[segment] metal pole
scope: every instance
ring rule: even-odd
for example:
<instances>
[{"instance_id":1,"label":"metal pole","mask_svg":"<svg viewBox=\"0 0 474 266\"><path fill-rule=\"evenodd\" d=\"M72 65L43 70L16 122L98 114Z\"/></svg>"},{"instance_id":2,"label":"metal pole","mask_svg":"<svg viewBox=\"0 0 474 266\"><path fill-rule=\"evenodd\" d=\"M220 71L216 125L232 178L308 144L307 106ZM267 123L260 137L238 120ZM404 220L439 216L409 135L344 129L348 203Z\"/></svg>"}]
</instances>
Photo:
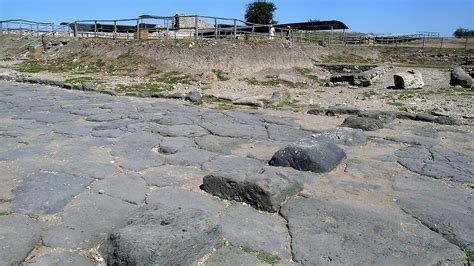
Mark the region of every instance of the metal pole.
<instances>
[{"instance_id":1,"label":"metal pole","mask_svg":"<svg viewBox=\"0 0 474 266\"><path fill-rule=\"evenodd\" d=\"M237 21L238 20L234 19L234 26L233 31L234 39L238 38L237 37L237 27L236 23L237 25Z\"/></svg>"},{"instance_id":2,"label":"metal pole","mask_svg":"<svg viewBox=\"0 0 474 266\"><path fill-rule=\"evenodd\" d=\"M335 27L331 26L331 38L330 43L331 45L333 38L334 28Z\"/></svg>"},{"instance_id":3,"label":"metal pole","mask_svg":"<svg viewBox=\"0 0 474 266\"><path fill-rule=\"evenodd\" d=\"M255 26L256 25L252 24L252 34L251 32L252 38L254 38L255 32Z\"/></svg>"},{"instance_id":4,"label":"metal pole","mask_svg":"<svg viewBox=\"0 0 474 266\"><path fill-rule=\"evenodd\" d=\"M114 37L113 35L114 41L117 37L117 21L114 21Z\"/></svg>"},{"instance_id":5,"label":"metal pole","mask_svg":"<svg viewBox=\"0 0 474 266\"><path fill-rule=\"evenodd\" d=\"M465 50L467 50L468 42L468 37L466 36L465 46Z\"/></svg>"},{"instance_id":6,"label":"metal pole","mask_svg":"<svg viewBox=\"0 0 474 266\"><path fill-rule=\"evenodd\" d=\"M440 49L444 48L443 47L443 38L441 38L441 42Z\"/></svg>"},{"instance_id":7,"label":"metal pole","mask_svg":"<svg viewBox=\"0 0 474 266\"><path fill-rule=\"evenodd\" d=\"M140 40L140 21L141 20L137 19L137 40Z\"/></svg>"},{"instance_id":8,"label":"metal pole","mask_svg":"<svg viewBox=\"0 0 474 266\"><path fill-rule=\"evenodd\" d=\"M425 37L423 34L422 44L422 48L426 47L425 46Z\"/></svg>"},{"instance_id":9,"label":"metal pole","mask_svg":"<svg viewBox=\"0 0 474 266\"><path fill-rule=\"evenodd\" d=\"M97 35L97 21L94 21L94 36L96 39Z\"/></svg>"},{"instance_id":10,"label":"metal pole","mask_svg":"<svg viewBox=\"0 0 474 266\"><path fill-rule=\"evenodd\" d=\"M74 37L78 37L78 31L77 22L74 22Z\"/></svg>"},{"instance_id":11,"label":"metal pole","mask_svg":"<svg viewBox=\"0 0 474 266\"><path fill-rule=\"evenodd\" d=\"M219 38L218 37L218 27L217 20L215 17L214 21L215 25L215 39Z\"/></svg>"},{"instance_id":12,"label":"metal pole","mask_svg":"<svg viewBox=\"0 0 474 266\"><path fill-rule=\"evenodd\" d=\"M198 20L198 16L195 16L195 39L198 39L198 34L199 34L198 30L199 30Z\"/></svg>"}]
</instances>

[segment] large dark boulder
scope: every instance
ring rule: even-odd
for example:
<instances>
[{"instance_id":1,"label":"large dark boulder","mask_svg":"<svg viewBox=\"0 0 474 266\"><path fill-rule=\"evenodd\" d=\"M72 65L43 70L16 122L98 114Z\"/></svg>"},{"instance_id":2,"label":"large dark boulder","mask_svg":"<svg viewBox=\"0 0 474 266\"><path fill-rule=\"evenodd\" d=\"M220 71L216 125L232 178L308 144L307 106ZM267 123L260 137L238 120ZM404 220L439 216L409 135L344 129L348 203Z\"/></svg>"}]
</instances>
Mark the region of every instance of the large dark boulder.
<instances>
[{"instance_id":1,"label":"large dark boulder","mask_svg":"<svg viewBox=\"0 0 474 266\"><path fill-rule=\"evenodd\" d=\"M342 160L346 158L346 155L344 151L336 145L330 142L310 139L304 139L287 146L275 153L269 162L270 166L291 167L298 170L315 172L316 173L321 173L328 172L334 169Z\"/></svg>"},{"instance_id":2,"label":"large dark boulder","mask_svg":"<svg viewBox=\"0 0 474 266\"><path fill-rule=\"evenodd\" d=\"M224 199L245 202L253 206L257 209L272 212L278 212L282 203L302 190L303 186L296 175L286 171L282 171L266 166L258 160L236 156L222 156L203 164L202 169L211 173L203 177L203 189L207 192Z\"/></svg>"},{"instance_id":3,"label":"large dark boulder","mask_svg":"<svg viewBox=\"0 0 474 266\"><path fill-rule=\"evenodd\" d=\"M452 68L450 75L450 84L451 86L455 86L459 85L465 88L470 88L472 85L472 77L465 71L461 67L457 67L453 69Z\"/></svg>"},{"instance_id":4,"label":"large dark boulder","mask_svg":"<svg viewBox=\"0 0 474 266\"><path fill-rule=\"evenodd\" d=\"M117 228L112 232L105 245L102 253L108 265L191 265L209 253L215 248L220 247L223 243L223 239L221 235L221 227L204 212L196 209L170 208L157 205L142 208L136 211L122 226Z\"/></svg>"},{"instance_id":5,"label":"large dark boulder","mask_svg":"<svg viewBox=\"0 0 474 266\"><path fill-rule=\"evenodd\" d=\"M346 118L342 124L341 123L341 127L347 127L357 129L361 129L365 131L375 131L384 127L383 122L378 119L377 119L366 117L351 116L347 118Z\"/></svg>"}]
</instances>

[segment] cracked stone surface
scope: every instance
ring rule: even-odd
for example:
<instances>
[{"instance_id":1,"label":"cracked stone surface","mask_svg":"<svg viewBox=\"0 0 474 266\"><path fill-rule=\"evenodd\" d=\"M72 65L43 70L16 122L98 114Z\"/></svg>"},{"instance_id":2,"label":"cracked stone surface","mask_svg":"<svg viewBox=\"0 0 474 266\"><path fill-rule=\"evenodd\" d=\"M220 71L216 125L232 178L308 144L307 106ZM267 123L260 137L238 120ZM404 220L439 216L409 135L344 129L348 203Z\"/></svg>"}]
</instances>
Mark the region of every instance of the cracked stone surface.
<instances>
[{"instance_id":1,"label":"cracked stone surface","mask_svg":"<svg viewBox=\"0 0 474 266\"><path fill-rule=\"evenodd\" d=\"M292 243L294 260L303 264L314 265L328 263L342 264L349 261L354 264L380 264L387 263L393 265L420 264L436 264L442 262L463 260L465 255L458 247L450 243L440 235L430 230L410 216L397 214L387 210L381 210L375 207L359 206L349 203L330 202L309 198L297 198L289 201L282 209L282 214L288 221L289 231L292 236Z\"/></svg>"},{"instance_id":2,"label":"cracked stone surface","mask_svg":"<svg viewBox=\"0 0 474 266\"><path fill-rule=\"evenodd\" d=\"M474 153L472 125L442 125L419 121L396 119L375 131L363 131L338 127L350 114L338 116L313 116L305 113L276 110L223 110L209 109L176 100L149 98L119 97L80 91L72 91L39 85L30 85L0 81L0 264L50 265L55 263L64 264L96 265L89 253L100 243L104 243L117 228L125 229L124 224L137 209L160 207L198 214L185 217L174 232L179 237L182 226L205 217L209 223L222 229L215 251L197 252L188 262L202 261L204 265L258 265L263 263L256 254L263 252L277 256L282 264L434 264L450 260L467 264L463 248L473 246L474 231L473 200ZM267 164L277 151L296 141L319 138L341 145L348 158L325 173L306 172L287 167L274 167ZM149 229L137 227L130 239L153 231L162 220L149 219ZM193 239L198 247L209 239L200 236ZM151 247L145 243L130 241L143 250ZM253 253L244 253L240 246L252 247ZM190 246L184 245L181 253L194 252ZM375 116L369 112L364 119Z\"/></svg>"}]
</instances>

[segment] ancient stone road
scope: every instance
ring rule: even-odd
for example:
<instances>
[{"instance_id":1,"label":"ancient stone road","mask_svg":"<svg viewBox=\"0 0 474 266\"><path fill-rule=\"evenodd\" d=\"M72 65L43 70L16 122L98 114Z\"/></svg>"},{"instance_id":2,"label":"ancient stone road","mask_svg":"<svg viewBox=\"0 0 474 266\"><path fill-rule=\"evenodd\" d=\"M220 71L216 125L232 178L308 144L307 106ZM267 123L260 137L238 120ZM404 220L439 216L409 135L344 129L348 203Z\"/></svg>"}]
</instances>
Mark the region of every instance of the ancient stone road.
<instances>
[{"instance_id":1,"label":"ancient stone road","mask_svg":"<svg viewBox=\"0 0 474 266\"><path fill-rule=\"evenodd\" d=\"M207 245L198 251L186 250L188 260L202 257L203 252L217 251L206 257L205 265L219 265L238 262L248 265L269 262L258 255L270 253L279 259L282 264L431 264L447 261L466 261L464 247L474 247L474 152L472 127L435 125L430 123L398 120L386 122L385 128L375 132L348 132L358 139L344 138L337 144L347 152L347 159L330 173L319 174L269 166L268 162L276 151L288 144L306 138L331 135L326 130L340 125L345 117L329 117L272 111L240 110L225 111L202 108L176 101L112 96L0 81L0 266L20 263L84 265L102 263L99 254L106 255L100 247L113 231L144 205L155 206L151 211L160 212L160 206L172 214L169 208L196 209L200 212L192 215L181 210L172 231L179 235L186 222L202 221L201 227L214 232L208 238L194 231L187 235L194 246ZM255 175L260 175L267 184L271 201L268 206L249 200L247 204L221 199L202 191L203 178L210 173L226 175L253 184ZM168 236L147 227L136 227L133 232L156 235L157 239ZM177 257L165 257L174 252L171 246L158 251L164 262L176 262ZM120 241L117 236L133 238L126 227L115 231L113 241ZM123 250L125 259L132 259L134 250ZM146 249L146 241L128 247ZM267 208L275 213L257 210ZM221 195L233 199L240 197Z\"/></svg>"}]
</instances>

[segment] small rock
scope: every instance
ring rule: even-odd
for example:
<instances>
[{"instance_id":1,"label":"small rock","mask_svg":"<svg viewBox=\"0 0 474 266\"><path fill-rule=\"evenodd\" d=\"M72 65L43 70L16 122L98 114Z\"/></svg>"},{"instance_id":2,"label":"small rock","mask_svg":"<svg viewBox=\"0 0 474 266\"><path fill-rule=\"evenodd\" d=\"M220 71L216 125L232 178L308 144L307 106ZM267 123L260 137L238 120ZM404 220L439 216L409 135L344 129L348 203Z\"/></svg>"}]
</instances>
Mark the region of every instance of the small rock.
<instances>
[{"instance_id":1,"label":"small rock","mask_svg":"<svg viewBox=\"0 0 474 266\"><path fill-rule=\"evenodd\" d=\"M194 103L198 103L202 102L202 95L199 91L195 90L193 90L186 94L185 99L189 101Z\"/></svg>"},{"instance_id":2,"label":"small rock","mask_svg":"<svg viewBox=\"0 0 474 266\"><path fill-rule=\"evenodd\" d=\"M273 93L270 99L269 100L270 105L275 106L289 102L291 100L291 96L290 92L286 89L282 90L281 90L273 92Z\"/></svg>"},{"instance_id":3,"label":"small rock","mask_svg":"<svg viewBox=\"0 0 474 266\"><path fill-rule=\"evenodd\" d=\"M421 73L414 71L406 71L408 72L398 73L394 75L395 88L398 89L420 89L424 87L424 84L423 79Z\"/></svg>"},{"instance_id":4,"label":"small rock","mask_svg":"<svg viewBox=\"0 0 474 266\"><path fill-rule=\"evenodd\" d=\"M347 127L357 129L361 129L365 131L377 131L378 129L382 129L384 126L381 120L365 117L351 116L347 118L346 118L342 124L341 123L341 127Z\"/></svg>"},{"instance_id":5,"label":"small rock","mask_svg":"<svg viewBox=\"0 0 474 266\"><path fill-rule=\"evenodd\" d=\"M98 194L105 194L105 191L101 189L101 190L98 191Z\"/></svg>"},{"instance_id":6,"label":"small rock","mask_svg":"<svg viewBox=\"0 0 474 266\"><path fill-rule=\"evenodd\" d=\"M332 106L328 107L327 112L326 110L326 115L331 116L335 116L341 114L357 114L361 111L358 108L350 106L340 105L334 105L336 106Z\"/></svg>"},{"instance_id":7,"label":"small rock","mask_svg":"<svg viewBox=\"0 0 474 266\"><path fill-rule=\"evenodd\" d=\"M450 85L453 86L460 86L464 88L470 88L472 85L472 78L465 70L460 67L456 67L451 71L450 76Z\"/></svg>"},{"instance_id":8,"label":"small rock","mask_svg":"<svg viewBox=\"0 0 474 266\"><path fill-rule=\"evenodd\" d=\"M308 139L304 139L287 146L275 153L269 162L271 166L291 167L298 170L315 172L316 173L322 173L331 171L345 159L346 155L344 151L336 145L330 142Z\"/></svg>"},{"instance_id":9,"label":"small rock","mask_svg":"<svg viewBox=\"0 0 474 266\"><path fill-rule=\"evenodd\" d=\"M210 71L206 72L201 74L201 79L205 81L216 81L218 80L218 76L214 72Z\"/></svg>"}]
</instances>

